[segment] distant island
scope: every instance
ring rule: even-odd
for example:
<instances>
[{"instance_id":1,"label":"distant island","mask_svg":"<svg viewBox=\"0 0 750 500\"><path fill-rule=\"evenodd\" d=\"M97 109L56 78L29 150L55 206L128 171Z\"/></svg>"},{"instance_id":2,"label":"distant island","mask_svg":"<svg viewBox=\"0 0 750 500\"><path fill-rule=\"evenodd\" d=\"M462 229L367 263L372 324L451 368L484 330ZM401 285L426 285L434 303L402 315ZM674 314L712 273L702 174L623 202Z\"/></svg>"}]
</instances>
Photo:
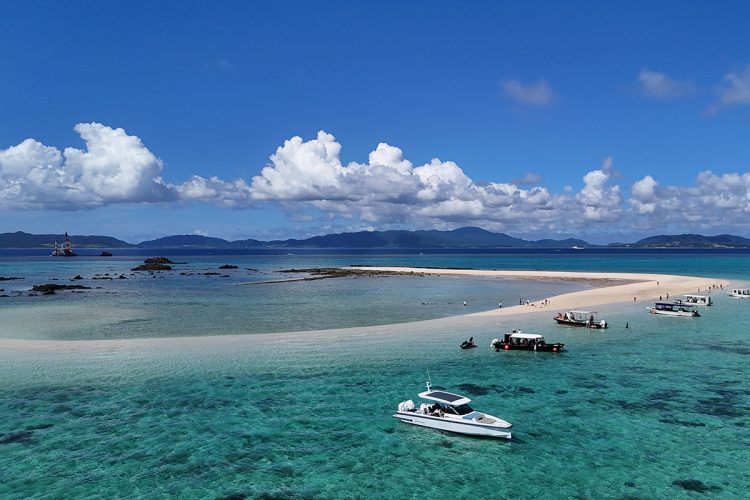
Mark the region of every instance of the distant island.
<instances>
[{"instance_id":1,"label":"distant island","mask_svg":"<svg viewBox=\"0 0 750 500\"><path fill-rule=\"evenodd\" d=\"M109 236L83 235L70 235L75 248L137 248L160 249L178 248L213 249L291 249L295 248L332 249L457 249L540 248L570 249L601 248L750 248L750 239L731 235L704 236L699 234L661 235L644 238L633 243L613 243L606 245L592 244L580 239L570 238L558 240L552 239L528 240L513 237L503 233L496 233L476 227L466 227L448 231L430 230L410 231L406 230L366 231L330 234L303 239L294 239L263 241L252 239L229 241L224 239L195 235L175 235L133 244ZM0 248L52 248L55 241L60 242L65 238L63 234L43 234L37 235L20 232L0 234Z\"/></svg>"}]
</instances>

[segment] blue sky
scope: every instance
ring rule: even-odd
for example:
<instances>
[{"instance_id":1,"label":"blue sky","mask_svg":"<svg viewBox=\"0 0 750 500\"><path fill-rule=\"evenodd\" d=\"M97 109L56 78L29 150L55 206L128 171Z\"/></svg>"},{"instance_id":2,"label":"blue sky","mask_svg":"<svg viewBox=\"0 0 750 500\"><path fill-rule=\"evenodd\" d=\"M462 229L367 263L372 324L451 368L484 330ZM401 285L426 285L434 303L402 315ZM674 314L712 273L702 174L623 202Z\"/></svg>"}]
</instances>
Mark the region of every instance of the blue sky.
<instances>
[{"instance_id":1,"label":"blue sky","mask_svg":"<svg viewBox=\"0 0 750 500\"><path fill-rule=\"evenodd\" d=\"M198 233L233 239L295 237L357 229L482 227L525 237L583 236L593 241L628 240L642 235L671 232L750 234L750 51L750 3L728 2L451 2L2 2L0 11L0 211L0 231L62 232L111 235L133 241L177 233Z\"/></svg>"}]
</instances>

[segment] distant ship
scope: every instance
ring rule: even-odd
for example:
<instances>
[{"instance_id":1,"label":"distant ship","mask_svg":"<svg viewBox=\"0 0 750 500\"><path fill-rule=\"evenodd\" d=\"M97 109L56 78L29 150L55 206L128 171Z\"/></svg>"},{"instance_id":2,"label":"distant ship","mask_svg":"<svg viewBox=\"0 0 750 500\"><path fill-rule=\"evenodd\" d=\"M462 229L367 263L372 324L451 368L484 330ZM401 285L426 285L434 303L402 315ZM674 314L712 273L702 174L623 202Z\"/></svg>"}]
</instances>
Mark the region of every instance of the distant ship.
<instances>
[{"instance_id":1,"label":"distant ship","mask_svg":"<svg viewBox=\"0 0 750 500\"><path fill-rule=\"evenodd\" d=\"M66 231L65 236L64 244L62 245L58 244L55 240L53 250L51 256L62 257L70 257L78 255L72 251L72 245L69 237Z\"/></svg>"},{"instance_id":2,"label":"distant ship","mask_svg":"<svg viewBox=\"0 0 750 500\"><path fill-rule=\"evenodd\" d=\"M580 250L584 249L584 247L576 245L572 246L574 247L570 247L575 250Z\"/></svg>"}]
</instances>

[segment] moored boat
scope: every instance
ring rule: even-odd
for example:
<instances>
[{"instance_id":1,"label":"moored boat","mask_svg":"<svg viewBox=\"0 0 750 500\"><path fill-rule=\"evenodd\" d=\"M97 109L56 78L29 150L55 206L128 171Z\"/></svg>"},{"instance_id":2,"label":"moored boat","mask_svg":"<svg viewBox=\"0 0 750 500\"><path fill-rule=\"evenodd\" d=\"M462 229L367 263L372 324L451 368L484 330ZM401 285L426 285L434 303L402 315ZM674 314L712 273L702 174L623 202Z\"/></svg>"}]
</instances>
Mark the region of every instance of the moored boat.
<instances>
[{"instance_id":1,"label":"moored boat","mask_svg":"<svg viewBox=\"0 0 750 500\"><path fill-rule=\"evenodd\" d=\"M693 317L700 317L700 315L696 309L691 306L681 303L674 303L656 302L653 307L647 307L651 314L655 314L672 316Z\"/></svg>"},{"instance_id":2,"label":"moored boat","mask_svg":"<svg viewBox=\"0 0 750 500\"><path fill-rule=\"evenodd\" d=\"M577 310L573 310L563 313L558 313L553 319L559 324L571 326L584 327L598 329L604 329L608 327L606 320L598 320L597 313L598 312Z\"/></svg>"},{"instance_id":3,"label":"moored boat","mask_svg":"<svg viewBox=\"0 0 750 500\"><path fill-rule=\"evenodd\" d=\"M750 289L746 288L735 288L730 291L727 291L727 293L730 297L737 298L750 298Z\"/></svg>"},{"instance_id":4,"label":"moored boat","mask_svg":"<svg viewBox=\"0 0 750 500\"><path fill-rule=\"evenodd\" d=\"M64 245L59 245L55 240L53 250L50 256L63 257L67 257L78 256L73 251L71 241L69 237L67 231L65 234Z\"/></svg>"},{"instance_id":5,"label":"moored boat","mask_svg":"<svg viewBox=\"0 0 750 500\"><path fill-rule=\"evenodd\" d=\"M468 405L471 400L464 396L439 390L432 390L429 380L426 384L427 390L419 394L419 397L431 403L423 403L417 408L413 401L409 400L399 403L397 412L392 416L402 421L415 425L461 434L510 439L512 424L495 416L476 411Z\"/></svg>"},{"instance_id":6,"label":"moored boat","mask_svg":"<svg viewBox=\"0 0 750 500\"><path fill-rule=\"evenodd\" d=\"M675 299L675 303L679 303L689 305L713 306L713 302L710 296L700 295L686 294L683 295L684 299L676 300Z\"/></svg>"},{"instance_id":7,"label":"moored boat","mask_svg":"<svg viewBox=\"0 0 750 500\"><path fill-rule=\"evenodd\" d=\"M526 333L519 330L514 330L505 334L503 339L493 339L491 345L496 351L505 350L522 350L552 352L561 352L564 348L566 344L558 343L547 343L542 335L531 333Z\"/></svg>"}]
</instances>

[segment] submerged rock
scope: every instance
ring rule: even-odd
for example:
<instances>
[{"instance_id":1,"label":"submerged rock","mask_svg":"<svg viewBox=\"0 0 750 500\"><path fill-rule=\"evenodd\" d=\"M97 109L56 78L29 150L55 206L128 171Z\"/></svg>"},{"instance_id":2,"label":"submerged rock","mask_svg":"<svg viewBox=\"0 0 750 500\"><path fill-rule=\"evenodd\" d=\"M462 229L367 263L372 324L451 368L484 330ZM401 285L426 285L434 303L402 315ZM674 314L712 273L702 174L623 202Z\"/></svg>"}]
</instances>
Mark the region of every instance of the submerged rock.
<instances>
[{"instance_id":1,"label":"submerged rock","mask_svg":"<svg viewBox=\"0 0 750 500\"><path fill-rule=\"evenodd\" d=\"M25 278L17 277L8 277L0 276L0 281L20 280Z\"/></svg>"},{"instance_id":2,"label":"submerged rock","mask_svg":"<svg viewBox=\"0 0 750 500\"><path fill-rule=\"evenodd\" d=\"M706 484L699 480L693 479L685 479L683 480L676 480L672 482L673 485L678 486L684 489L689 491L693 491L703 493L714 491L720 491L721 487L714 485L710 485Z\"/></svg>"},{"instance_id":3,"label":"submerged rock","mask_svg":"<svg viewBox=\"0 0 750 500\"><path fill-rule=\"evenodd\" d=\"M489 394L491 390L490 388L470 383L464 383L457 386L460 390L476 396Z\"/></svg>"},{"instance_id":4,"label":"submerged rock","mask_svg":"<svg viewBox=\"0 0 750 500\"><path fill-rule=\"evenodd\" d=\"M26 441L30 440L33 436L33 432L27 430L14 433L0 435L0 444L6 444Z\"/></svg>"},{"instance_id":5,"label":"submerged rock","mask_svg":"<svg viewBox=\"0 0 750 500\"><path fill-rule=\"evenodd\" d=\"M238 269L239 267L239 266L227 264L220 266L219 269Z\"/></svg>"},{"instance_id":6,"label":"submerged rock","mask_svg":"<svg viewBox=\"0 0 750 500\"><path fill-rule=\"evenodd\" d=\"M82 285L48 284L41 285L33 285L31 292L39 292L46 293L50 291L63 290L75 290L90 289L91 287L86 286Z\"/></svg>"},{"instance_id":7,"label":"submerged rock","mask_svg":"<svg viewBox=\"0 0 750 500\"><path fill-rule=\"evenodd\" d=\"M167 271L172 270L172 267L166 264L154 263L145 263L143 264L131 269L131 271Z\"/></svg>"}]
</instances>

